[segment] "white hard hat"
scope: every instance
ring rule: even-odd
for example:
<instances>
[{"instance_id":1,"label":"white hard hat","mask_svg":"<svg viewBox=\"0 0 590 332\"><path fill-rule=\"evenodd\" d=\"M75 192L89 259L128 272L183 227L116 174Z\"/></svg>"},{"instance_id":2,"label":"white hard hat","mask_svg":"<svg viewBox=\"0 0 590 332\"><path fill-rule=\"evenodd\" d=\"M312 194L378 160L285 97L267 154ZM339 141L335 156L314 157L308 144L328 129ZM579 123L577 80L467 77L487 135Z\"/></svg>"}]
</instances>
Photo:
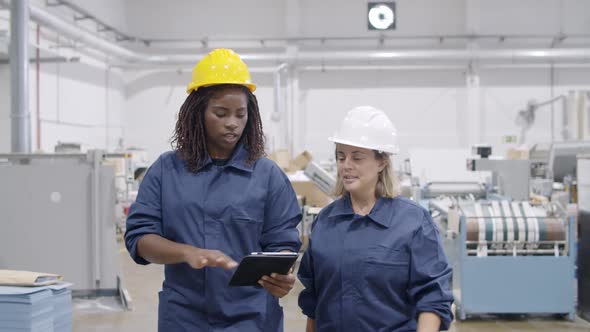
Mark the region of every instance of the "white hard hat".
<instances>
[{"instance_id":1,"label":"white hard hat","mask_svg":"<svg viewBox=\"0 0 590 332\"><path fill-rule=\"evenodd\" d=\"M341 123L340 128L334 136L329 138L330 141L337 143L370 149L393 154L398 153L399 149L397 143L397 130L387 116L383 111L370 106L359 106L349 111Z\"/></svg>"}]
</instances>

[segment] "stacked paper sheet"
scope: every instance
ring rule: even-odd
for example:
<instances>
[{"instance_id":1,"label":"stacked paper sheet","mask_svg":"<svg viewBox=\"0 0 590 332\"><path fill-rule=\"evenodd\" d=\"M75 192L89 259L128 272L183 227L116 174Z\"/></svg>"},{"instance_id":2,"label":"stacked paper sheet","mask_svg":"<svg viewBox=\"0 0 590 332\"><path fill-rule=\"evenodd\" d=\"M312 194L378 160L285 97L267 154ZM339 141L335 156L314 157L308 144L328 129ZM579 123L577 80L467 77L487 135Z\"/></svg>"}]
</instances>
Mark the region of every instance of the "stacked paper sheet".
<instances>
[{"instance_id":1,"label":"stacked paper sheet","mask_svg":"<svg viewBox=\"0 0 590 332\"><path fill-rule=\"evenodd\" d=\"M71 292L68 288L72 284L64 283L60 283L55 285L40 287L14 287L0 286L0 332L71 332L72 310Z\"/></svg>"}]
</instances>

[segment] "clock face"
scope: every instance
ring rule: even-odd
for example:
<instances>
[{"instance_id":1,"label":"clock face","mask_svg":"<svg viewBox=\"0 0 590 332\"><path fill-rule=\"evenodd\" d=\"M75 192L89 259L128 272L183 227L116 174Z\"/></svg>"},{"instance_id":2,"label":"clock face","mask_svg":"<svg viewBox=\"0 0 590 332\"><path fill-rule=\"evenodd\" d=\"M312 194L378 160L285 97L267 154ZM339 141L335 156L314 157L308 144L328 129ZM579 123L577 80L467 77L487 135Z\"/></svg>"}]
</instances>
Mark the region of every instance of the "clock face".
<instances>
[{"instance_id":1,"label":"clock face","mask_svg":"<svg viewBox=\"0 0 590 332\"><path fill-rule=\"evenodd\" d=\"M394 27L395 18L394 7L394 2L390 5L382 3L383 4L369 4L370 8L368 14L369 25L369 29L383 30L390 29Z\"/></svg>"}]
</instances>

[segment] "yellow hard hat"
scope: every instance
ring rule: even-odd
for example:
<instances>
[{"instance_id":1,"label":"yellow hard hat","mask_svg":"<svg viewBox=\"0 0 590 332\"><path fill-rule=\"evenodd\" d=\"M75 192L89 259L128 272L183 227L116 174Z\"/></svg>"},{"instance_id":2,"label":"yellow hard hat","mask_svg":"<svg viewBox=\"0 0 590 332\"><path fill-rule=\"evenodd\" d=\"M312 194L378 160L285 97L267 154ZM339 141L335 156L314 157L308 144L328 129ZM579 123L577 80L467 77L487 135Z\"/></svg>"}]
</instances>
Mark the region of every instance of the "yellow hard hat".
<instances>
[{"instance_id":1,"label":"yellow hard hat","mask_svg":"<svg viewBox=\"0 0 590 332\"><path fill-rule=\"evenodd\" d=\"M187 88L187 94L201 87L222 84L236 84L246 86L250 91L254 92L257 86L252 83L247 65L242 61L239 55L232 50L228 49L215 49L198 62L194 68L192 74L192 79Z\"/></svg>"}]
</instances>

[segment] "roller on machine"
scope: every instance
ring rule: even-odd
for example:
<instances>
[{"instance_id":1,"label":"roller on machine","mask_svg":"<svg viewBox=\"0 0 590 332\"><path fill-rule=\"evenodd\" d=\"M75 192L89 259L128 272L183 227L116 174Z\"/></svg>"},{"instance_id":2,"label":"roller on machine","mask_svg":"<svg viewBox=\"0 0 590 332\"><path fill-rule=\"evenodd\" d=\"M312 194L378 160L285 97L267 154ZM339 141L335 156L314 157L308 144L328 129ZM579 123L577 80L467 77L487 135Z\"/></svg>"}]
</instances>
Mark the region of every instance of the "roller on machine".
<instances>
[{"instance_id":1,"label":"roller on machine","mask_svg":"<svg viewBox=\"0 0 590 332\"><path fill-rule=\"evenodd\" d=\"M440 213L441 225L445 226L445 251L453 267L453 276L452 281L458 319L463 320L475 315L488 314L549 314L561 316L573 320L575 316L575 271L576 253L573 249L574 237L574 220L558 205L550 202L542 205L532 205L527 201L493 200L450 200L451 204L446 215L440 207L443 201L431 205L432 210Z\"/></svg>"},{"instance_id":2,"label":"roller on machine","mask_svg":"<svg viewBox=\"0 0 590 332\"><path fill-rule=\"evenodd\" d=\"M550 255L557 256L563 253L565 247L567 226L563 218L549 217L541 210L535 209L527 202L489 201L491 202L475 202L471 204L462 204L461 209L466 218L466 238L467 254L475 256L512 255Z\"/></svg>"}]
</instances>

